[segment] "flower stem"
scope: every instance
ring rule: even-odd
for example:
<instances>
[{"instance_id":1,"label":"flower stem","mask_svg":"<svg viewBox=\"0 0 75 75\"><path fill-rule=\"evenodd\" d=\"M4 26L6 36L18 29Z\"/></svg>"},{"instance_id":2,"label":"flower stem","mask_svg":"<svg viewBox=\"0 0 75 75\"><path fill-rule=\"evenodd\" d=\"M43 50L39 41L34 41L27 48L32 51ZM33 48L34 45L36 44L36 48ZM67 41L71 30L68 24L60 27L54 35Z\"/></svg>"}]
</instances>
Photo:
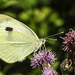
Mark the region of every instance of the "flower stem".
<instances>
[{"instance_id":1,"label":"flower stem","mask_svg":"<svg viewBox=\"0 0 75 75\"><path fill-rule=\"evenodd\" d=\"M74 75L75 75L75 60L74 63L74 68L73 66L74 70Z\"/></svg>"}]
</instances>

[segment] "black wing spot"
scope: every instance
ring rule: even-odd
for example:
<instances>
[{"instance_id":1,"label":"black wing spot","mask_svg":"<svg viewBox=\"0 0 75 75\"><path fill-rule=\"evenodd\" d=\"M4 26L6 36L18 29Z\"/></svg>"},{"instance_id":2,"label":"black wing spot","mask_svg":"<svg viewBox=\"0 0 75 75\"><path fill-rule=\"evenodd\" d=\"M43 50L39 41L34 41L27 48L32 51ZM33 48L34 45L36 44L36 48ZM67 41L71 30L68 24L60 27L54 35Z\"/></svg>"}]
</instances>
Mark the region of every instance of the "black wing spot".
<instances>
[{"instance_id":1,"label":"black wing spot","mask_svg":"<svg viewBox=\"0 0 75 75\"><path fill-rule=\"evenodd\" d=\"M4 30L9 31L13 31L13 28L9 27L5 27L7 28Z\"/></svg>"}]
</instances>

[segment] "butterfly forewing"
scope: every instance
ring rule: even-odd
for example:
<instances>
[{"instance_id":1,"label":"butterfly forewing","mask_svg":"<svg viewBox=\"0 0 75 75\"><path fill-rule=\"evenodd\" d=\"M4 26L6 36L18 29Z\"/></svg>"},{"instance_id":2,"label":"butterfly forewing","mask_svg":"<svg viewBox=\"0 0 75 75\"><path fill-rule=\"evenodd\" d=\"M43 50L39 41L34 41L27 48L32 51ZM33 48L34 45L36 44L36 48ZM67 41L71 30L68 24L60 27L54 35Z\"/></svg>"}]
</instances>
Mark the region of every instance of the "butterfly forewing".
<instances>
[{"instance_id":1,"label":"butterfly forewing","mask_svg":"<svg viewBox=\"0 0 75 75\"><path fill-rule=\"evenodd\" d=\"M10 27L14 29L12 30L15 31L26 33L31 35L37 38L38 40L38 38L34 31L24 24L19 21L16 20L8 16L0 14L0 31L5 31L6 27Z\"/></svg>"}]
</instances>

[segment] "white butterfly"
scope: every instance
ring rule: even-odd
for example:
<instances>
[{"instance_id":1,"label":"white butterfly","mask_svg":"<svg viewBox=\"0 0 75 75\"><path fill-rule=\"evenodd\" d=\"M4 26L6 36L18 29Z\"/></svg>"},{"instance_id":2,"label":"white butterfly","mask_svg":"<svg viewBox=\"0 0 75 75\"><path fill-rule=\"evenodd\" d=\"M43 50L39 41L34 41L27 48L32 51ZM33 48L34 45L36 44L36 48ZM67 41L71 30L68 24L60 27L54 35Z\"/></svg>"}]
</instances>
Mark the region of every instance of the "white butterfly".
<instances>
[{"instance_id":1,"label":"white butterfly","mask_svg":"<svg viewBox=\"0 0 75 75\"><path fill-rule=\"evenodd\" d=\"M38 50L41 46L43 44L44 44L46 40L44 39L39 39L38 37L33 30L32 31L29 27L22 23L8 16L0 14L0 58L6 62L9 63L14 63L15 62L24 60L25 58L26 57L33 52Z\"/></svg>"}]
</instances>

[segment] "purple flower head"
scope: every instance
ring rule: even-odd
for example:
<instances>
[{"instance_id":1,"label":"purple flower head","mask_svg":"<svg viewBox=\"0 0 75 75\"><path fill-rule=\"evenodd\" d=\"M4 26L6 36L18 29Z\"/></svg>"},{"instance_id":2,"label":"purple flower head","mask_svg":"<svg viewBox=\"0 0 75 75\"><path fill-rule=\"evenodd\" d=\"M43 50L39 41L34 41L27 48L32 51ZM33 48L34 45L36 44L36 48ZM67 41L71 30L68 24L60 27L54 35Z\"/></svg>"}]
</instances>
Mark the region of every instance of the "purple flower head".
<instances>
[{"instance_id":1,"label":"purple flower head","mask_svg":"<svg viewBox=\"0 0 75 75\"><path fill-rule=\"evenodd\" d=\"M42 71L42 75L54 75L54 72L51 70L49 69L45 69L47 70Z\"/></svg>"},{"instance_id":2,"label":"purple flower head","mask_svg":"<svg viewBox=\"0 0 75 75\"><path fill-rule=\"evenodd\" d=\"M52 63L56 60L55 55L53 52L49 51L42 51L44 52L39 52L35 54L33 59L31 59L31 65L34 69L35 68L39 66L46 66L43 64L49 64L47 63L52 64L54 64Z\"/></svg>"},{"instance_id":3,"label":"purple flower head","mask_svg":"<svg viewBox=\"0 0 75 75\"><path fill-rule=\"evenodd\" d=\"M63 49L64 51L71 52L71 54L74 50L75 53L75 31L71 29L70 30L67 34L66 32L66 36L62 39L64 40L63 45L64 48Z\"/></svg>"},{"instance_id":4,"label":"purple flower head","mask_svg":"<svg viewBox=\"0 0 75 75\"><path fill-rule=\"evenodd\" d=\"M44 68L42 71L42 75L58 75L57 71L49 64L48 63L49 67L48 68Z\"/></svg>"}]
</instances>

